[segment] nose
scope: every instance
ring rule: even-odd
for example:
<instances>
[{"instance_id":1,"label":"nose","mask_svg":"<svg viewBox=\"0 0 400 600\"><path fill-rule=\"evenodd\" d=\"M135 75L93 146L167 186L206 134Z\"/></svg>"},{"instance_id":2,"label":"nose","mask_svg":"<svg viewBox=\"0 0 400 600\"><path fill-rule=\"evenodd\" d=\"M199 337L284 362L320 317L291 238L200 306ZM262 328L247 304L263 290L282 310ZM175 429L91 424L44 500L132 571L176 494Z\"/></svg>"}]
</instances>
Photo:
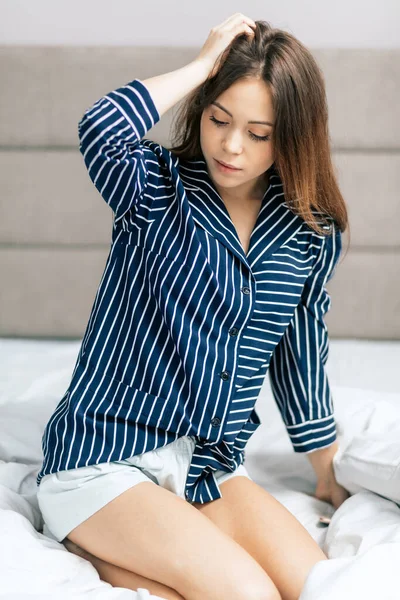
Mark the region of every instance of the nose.
<instances>
[{"instance_id":1,"label":"nose","mask_svg":"<svg viewBox=\"0 0 400 600\"><path fill-rule=\"evenodd\" d=\"M224 151L228 154L240 154L242 150L242 137L239 131L236 132L231 130L231 131L225 133L223 140L223 147Z\"/></svg>"}]
</instances>

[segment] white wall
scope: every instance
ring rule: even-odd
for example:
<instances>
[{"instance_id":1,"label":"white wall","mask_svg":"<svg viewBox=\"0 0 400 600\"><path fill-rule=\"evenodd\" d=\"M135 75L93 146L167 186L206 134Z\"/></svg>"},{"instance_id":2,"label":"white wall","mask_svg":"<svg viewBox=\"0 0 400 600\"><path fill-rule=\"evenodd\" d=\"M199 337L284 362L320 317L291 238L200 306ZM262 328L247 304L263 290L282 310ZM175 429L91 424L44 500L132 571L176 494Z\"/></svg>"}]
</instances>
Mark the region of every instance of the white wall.
<instances>
[{"instance_id":1,"label":"white wall","mask_svg":"<svg viewBox=\"0 0 400 600\"><path fill-rule=\"evenodd\" d=\"M258 0L203 0L197 1L153 0L145 2L137 0L0 0L0 44L54 45L183 45L201 47L207 37L211 27L221 22L235 12L243 12L254 20L261 19L291 32L309 47L379 47L383 48L400 47L400 0L277 0L269 2Z\"/></svg>"}]
</instances>

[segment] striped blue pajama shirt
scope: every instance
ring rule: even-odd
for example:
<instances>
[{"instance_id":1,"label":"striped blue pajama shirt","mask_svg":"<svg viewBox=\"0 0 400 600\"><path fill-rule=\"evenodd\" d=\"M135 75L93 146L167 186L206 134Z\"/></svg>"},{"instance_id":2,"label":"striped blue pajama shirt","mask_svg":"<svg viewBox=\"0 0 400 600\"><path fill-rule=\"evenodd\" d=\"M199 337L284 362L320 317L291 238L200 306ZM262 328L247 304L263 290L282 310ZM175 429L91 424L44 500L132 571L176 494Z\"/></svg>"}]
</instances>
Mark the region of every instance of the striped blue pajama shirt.
<instances>
[{"instance_id":1,"label":"striped blue pajama shirt","mask_svg":"<svg viewBox=\"0 0 400 600\"><path fill-rule=\"evenodd\" d=\"M214 473L217 469L232 472L244 461L246 444L261 423L255 407L267 371L274 396L295 452L309 452L331 445L336 439L333 403L325 368L329 348L328 331L323 319L332 302L325 286L333 275L341 252L341 231L330 217L326 235L318 234L286 204L281 180L273 164L269 172L269 183L250 240L249 250L245 253L227 209L208 174L203 156L186 161L144 135L161 118L145 84L138 78L105 95L86 111L78 124L81 153L92 182L113 212L112 242L69 385L46 425L42 440L44 460L37 477L38 486L44 474L122 459L161 447L182 436L195 435L196 443L184 491L188 500L204 503L222 497Z\"/></svg>"}]
</instances>

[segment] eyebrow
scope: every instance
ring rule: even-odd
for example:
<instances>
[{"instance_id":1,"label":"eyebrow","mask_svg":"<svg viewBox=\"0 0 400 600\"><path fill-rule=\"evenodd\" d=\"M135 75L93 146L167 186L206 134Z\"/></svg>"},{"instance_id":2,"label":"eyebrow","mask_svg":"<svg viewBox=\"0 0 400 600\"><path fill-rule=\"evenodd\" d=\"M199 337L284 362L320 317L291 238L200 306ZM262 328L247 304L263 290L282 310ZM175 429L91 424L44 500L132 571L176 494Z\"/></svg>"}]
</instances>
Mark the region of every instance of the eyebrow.
<instances>
[{"instance_id":1,"label":"eyebrow","mask_svg":"<svg viewBox=\"0 0 400 600\"><path fill-rule=\"evenodd\" d=\"M210 104L215 105L225 112L231 117L233 118L233 115L217 101L215 101ZM248 123L253 124L261 124L270 125L272 128L273 126L274 125L270 122L266 121L262 121L250 120L252 121L248 121Z\"/></svg>"}]
</instances>

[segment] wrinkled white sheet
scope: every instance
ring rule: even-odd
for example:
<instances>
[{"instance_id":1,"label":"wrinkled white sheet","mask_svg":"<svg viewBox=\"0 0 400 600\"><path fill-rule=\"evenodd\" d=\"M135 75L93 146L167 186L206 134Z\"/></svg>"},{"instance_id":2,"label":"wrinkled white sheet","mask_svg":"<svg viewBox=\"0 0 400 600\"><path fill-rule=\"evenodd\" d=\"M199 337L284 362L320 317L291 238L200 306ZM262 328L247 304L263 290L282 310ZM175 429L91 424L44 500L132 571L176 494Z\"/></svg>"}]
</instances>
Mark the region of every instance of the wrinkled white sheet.
<instances>
[{"instance_id":1,"label":"wrinkled white sheet","mask_svg":"<svg viewBox=\"0 0 400 600\"><path fill-rule=\"evenodd\" d=\"M0 471L0 598L43 599L61 600L81 597L103 600L126 600L131 599L142 600L159 597L150 594L148 590L142 589L137 592L121 588L113 587L100 579L96 570L89 562L67 551L63 545L37 531L42 525L41 515L33 493L37 469L31 466L14 463L1 463ZM21 488L25 493L16 493Z\"/></svg>"},{"instance_id":2,"label":"wrinkled white sheet","mask_svg":"<svg viewBox=\"0 0 400 600\"><path fill-rule=\"evenodd\" d=\"M374 600L398 600L400 596L399 579L398 574L400 562L400 506L370 491L362 491L356 493L345 501L333 515L323 548L330 560L317 563L310 572L299 600Z\"/></svg>"},{"instance_id":3,"label":"wrinkled white sheet","mask_svg":"<svg viewBox=\"0 0 400 600\"><path fill-rule=\"evenodd\" d=\"M43 521L36 499L36 475L41 459L40 438L44 424L67 387L79 346L78 342L45 342L0 339L0 599L94 598L105 599L158 599L144 589L133 591L114 587L99 579L97 572L89 562L68 552L63 545L42 534ZM332 506L313 497L316 482L314 473L306 456L294 453L266 380L257 403L262 424L247 446L246 466L253 479L271 493L295 515L324 550L330 560L319 562L311 571L299 600L398 600L400 596L398 585L398 570L400 563L400 508L398 504L376 493L360 488L335 511ZM365 408L381 406L379 417L385 435L385 403L390 403L393 408L386 420L392 424L396 409L400 417L400 390L394 367L400 360L400 343L358 342L332 340L328 370L336 412L340 443L366 430L371 412ZM360 366L356 356L364 358L363 371L372 378L366 379L364 388L360 386ZM318 526L319 515L333 516L329 528ZM352 388L352 368L357 364L356 385Z\"/></svg>"}]
</instances>

